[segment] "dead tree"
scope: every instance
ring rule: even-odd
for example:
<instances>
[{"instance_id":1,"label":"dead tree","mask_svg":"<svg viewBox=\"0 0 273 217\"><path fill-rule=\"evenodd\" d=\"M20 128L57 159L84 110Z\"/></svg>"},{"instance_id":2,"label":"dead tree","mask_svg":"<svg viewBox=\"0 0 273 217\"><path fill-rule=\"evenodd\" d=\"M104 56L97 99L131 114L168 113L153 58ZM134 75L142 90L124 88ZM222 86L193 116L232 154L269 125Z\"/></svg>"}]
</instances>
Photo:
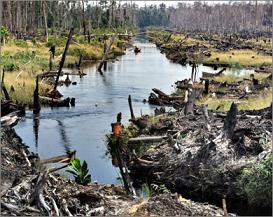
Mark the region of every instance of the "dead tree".
<instances>
[{"instance_id":1,"label":"dead tree","mask_svg":"<svg viewBox=\"0 0 273 217\"><path fill-rule=\"evenodd\" d=\"M122 153L121 146L122 146L120 138L122 132L121 119L122 114L120 113L118 113L117 118L117 122L111 124L112 128L113 136L116 137L116 142L115 142L112 144L111 144L113 156L117 158L117 160L120 171L123 181L126 192L129 194L135 195L136 194L131 181L127 167L122 157Z\"/></svg>"},{"instance_id":2,"label":"dead tree","mask_svg":"<svg viewBox=\"0 0 273 217\"><path fill-rule=\"evenodd\" d=\"M63 68L66 56L70 43L70 42L72 38L73 32L73 28L71 28L69 34L66 44L65 49L64 51L60 62L57 76L54 87L54 90L56 90L58 85L59 79L59 77L62 71L62 67Z\"/></svg>"},{"instance_id":3,"label":"dead tree","mask_svg":"<svg viewBox=\"0 0 273 217\"><path fill-rule=\"evenodd\" d=\"M238 112L237 105L233 102L231 105L230 109L225 120L224 124L223 133L226 138L231 139L234 133L234 131L237 121L237 117L236 117Z\"/></svg>"},{"instance_id":4,"label":"dead tree","mask_svg":"<svg viewBox=\"0 0 273 217\"><path fill-rule=\"evenodd\" d=\"M209 92L209 81L207 78L205 81L205 87L204 94L206 94L206 96Z\"/></svg>"},{"instance_id":5,"label":"dead tree","mask_svg":"<svg viewBox=\"0 0 273 217\"><path fill-rule=\"evenodd\" d=\"M5 96L6 101L7 100L10 100L11 99L6 88L4 84L4 77L5 73L3 69L2 78L2 82L1 83L3 92Z\"/></svg>"},{"instance_id":6,"label":"dead tree","mask_svg":"<svg viewBox=\"0 0 273 217\"><path fill-rule=\"evenodd\" d=\"M86 39L87 38L86 35L86 29L85 16L84 1L85 0L82 0L82 13L83 23L82 21L83 26L83 30L84 38Z\"/></svg>"},{"instance_id":7,"label":"dead tree","mask_svg":"<svg viewBox=\"0 0 273 217\"><path fill-rule=\"evenodd\" d=\"M108 46L107 45L102 59L98 67L98 71L101 72L102 72L101 70L103 66L104 65L106 60L111 47L114 41L115 37L115 35L113 35L110 40Z\"/></svg>"},{"instance_id":8,"label":"dead tree","mask_svg":"<svg viewBox=\"0 0 273 217\"><path fill-rule=\"evenodd\" d=\"M34 91L33 98L34 96L33 100L34 98L34 107L33 112L34 114L38 114L40 111L41 110L39 98L39 82L38 84L39 80L39 78L40 77L36 76L36 87Z\"/></svg>"},{"instance_id":9,"label":"dead tree","mask_svg":"<svg viewBox=\"0 0 273 217\"><path fill-rule=\"evenodd\" d=\"M45 28L46 42L48 42L48 32L47 19L46 15L45 6L46 2L44 1L43 0L42 5L44 20Z\"/></svg>"},{"instance_id":10,"label":"dead tree","mask_svg":"<svg viewBox=\"0 0 273 217\"><path fill-rule=\"evenodd\" d=\"M134 112L133 111L132 102L131 95L129 95L128 100L129 107L130 109L131 119L134 120L135 120Z\"/></svg>"}]
</instances>

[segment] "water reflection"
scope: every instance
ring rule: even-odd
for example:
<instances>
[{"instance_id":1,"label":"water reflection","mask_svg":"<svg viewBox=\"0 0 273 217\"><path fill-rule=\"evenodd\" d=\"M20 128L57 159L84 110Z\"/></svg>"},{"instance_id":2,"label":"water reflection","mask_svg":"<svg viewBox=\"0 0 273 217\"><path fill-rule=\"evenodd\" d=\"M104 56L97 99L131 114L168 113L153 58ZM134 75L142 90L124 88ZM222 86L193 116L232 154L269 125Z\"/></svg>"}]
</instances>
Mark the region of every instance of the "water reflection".
<instances>
[{"instance_id":1,"label":"water reflection","mask_svg":"<svg viewBox=\"0 0 273 217\"><path fill-rule=\"evenodd\" d=\"M69 141L69 137L68 139L65 129L65 127L62 121L61 120L57 120L57 121L59 128L59 132L61 137L62 143L64 147L66 153L70 153L71 149L71 145Z\"/></svg>"},{"instance_id":2,"label":"water reflection","mask_svg":"<svg viewBox=\"0 0 273 217\"><path fill-rule=\"evenodd\" d=\"M25 120L18 123L15 128L18 134L26 144L30 146L31 151L38 152L42 159L58 155L64 154L64 150L77 150L77 157L88 162L93 179L101 183L116 183L118 175L116 168L112 164L111 159L101 157L105 155L106 150L105 139L105 134L111 130L110 123L115 122L117 113L122 112L123 116L122 124L126 125L130 116L128 104L128 95L131 93L135 115L146 114L153 114L155 106L142 103L143 99L147 99L150 93L152 88L158 88L168 94L174 91L173 85L176 81L185 79L191 77L191 67L172 63L159 51L154 44L142 40L136 42L137 46L141 48L141 54L135 55L133 50L127 50L126 55L119 57L119 61L112 62L108 62L108 69L101 75L97 70L97 66L87 67L82 71L87 74L82 79L77 76L71 76L71 80L77 82L77 85L58 87L59 91L66 97L72 97L76 98L76 106L72 108L57 108L43 107L39 116L34 116L31 111L27 112ZM199 72L197 77L202 76L202 71L211 72L217 72L210 68L199 65ZM246 70L240 70L241 72L245 73ZM229 73L228 69L225 73Z\"/></svg>"},{"instance_id":3,"label":"water reflection","mask_svg":"<svg viewBox=\"0 0 273 217\"><path fill-rule=\"evenodd\" d=\"M35 145L36 153L38 152L38 146L39 132L40 118L40 114L33 114L33 129L35 141Z\"/></svg>"}]
</instances>

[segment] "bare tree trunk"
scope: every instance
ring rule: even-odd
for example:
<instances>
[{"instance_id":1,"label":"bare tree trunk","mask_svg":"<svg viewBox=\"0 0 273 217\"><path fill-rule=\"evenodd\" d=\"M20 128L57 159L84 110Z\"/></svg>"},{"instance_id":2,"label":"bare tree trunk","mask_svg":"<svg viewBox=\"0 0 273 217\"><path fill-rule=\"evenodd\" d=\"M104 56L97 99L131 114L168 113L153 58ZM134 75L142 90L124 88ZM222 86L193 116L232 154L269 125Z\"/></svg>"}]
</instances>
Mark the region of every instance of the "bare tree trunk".
<instances>
[{"instance_id":1,"label":"bare tree trunk","mask_svg":"<svg viewBox=\"0 0 273 217\"><path fill-rule=\"evenodd\" d=\"M26 0L25 4L26 2L25 11L25 20L24 31L26 34L27 30L28 18L28 3Z\"/></svg>"},{"instance_id":2,"label":"bare tree trunk","mask_svg":"<svg viewBox=\"0 0 273 217\"><path fill-rule=\"evenodd\" d=\"M44 1L42 2L43 14L44 20L45 30L46 38L46 42L48 42L48 33L47 18L45 8L45 6L46 2Z\"/></svg>"},{"instance_id":3,"label":"bare tree trunk","mask_svg":"<svg viewBox=\"0 0 273 217\"><path fill-rule=\"evenodd\" d=\"M18 32L21 32L21 2L19 1L17 1L17 6L16 21L16 27Z\"/></svg>"},{"instance_id":4,"label":"bare tree trunk","mask_svg":"<svg viewBox=\"0 0 273 217\"><path fill-rule=\"evenodd\" d=\"M7 1L7 6L8 20L8 26L10 31L12 32L13 30L12 21L11 6L11 1Z\"/></svg>"},{"instance_id":5,"label":"bare tree trunk","mask_svg":"<svg viewBox=\"0 0 273 217\"><path fill-rule=\"evenodd\" d=\"M87 37L86 36L86 29L85 16L84 1L85 0L82 0L82 17L83 21L82 19L83 29L83 34L86 40Z\"/></svg>"},{"instance_id":6,"label":"bare tree trunk","mask_svg":"<svg viewBox=\"0 0 273 217\"><path fill-rule=\"evenodd\" d=\"M66 44L64 52L61 59L58 71L58 74L55 82L54 89L55 90L56 90L58 85L59 79L59 77L61 73L65 60L66 56L70 43L70 42L72 38L73 32L73 28L71 28L69 34Z\"/></svg>"}]
</instances>

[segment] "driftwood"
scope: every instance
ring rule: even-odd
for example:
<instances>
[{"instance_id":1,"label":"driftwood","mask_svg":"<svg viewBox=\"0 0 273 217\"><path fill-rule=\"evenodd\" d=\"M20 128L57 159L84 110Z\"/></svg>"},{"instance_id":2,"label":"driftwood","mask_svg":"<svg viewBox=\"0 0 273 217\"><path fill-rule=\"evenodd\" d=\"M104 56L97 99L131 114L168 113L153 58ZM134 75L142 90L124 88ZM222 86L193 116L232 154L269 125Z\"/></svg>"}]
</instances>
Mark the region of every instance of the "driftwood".
<instances>
[{"instance_id":1,"label":"driftwood","mask_svg":"<svg viewBox=\"0 0 273 217\"><path fill-rule=\"evenodd\" d=\"M43 196L43 188L45 184L46 180L48 176L49 171L47 170L43 171L45 172L41 172L39 176L36 184L34 188L34 190L30 197L29 203L31 204L33 203L37 204L39 208L43 208L48 212L46 213L50 214L51 208L47 205Z\"/></svg>"},{"instance_id":2,"label":"driftwood","mask_svg":"<svg viewBox=\"0 0 273 217\"><path fill-rule=\"evenodd\" d=\"M43 104L59 107L65 106L63 107L69 107L70 105L70 99L69 97L65 99L57 99L44 96L39 96L40 100L41 103Z\"/></svg>"},{"instance_id":3,"label":"driftwood","mask_svg":"<svg viewBox=\"0 0 273 217\"><path fill-rule=\"evenodd\" d=\"M75 158L76 151L70 151L72 152L68 153L65 155L58 156L46 159L47 160L42 160L39 162L43 164L54 163L68 163L74 158Z\"/></svg>"},{"instance_id":4,"label":"driftwood","mask_svg":"<svg viewBox=\"0 0 273 217\"><path fill-rule=\"evenodd\" d=\"M6 115L1 117L1 127L12 127L16 125L20 119L19 115L21 111L14 111L16 112L12 112Z\"/></svg>"},{"instance_id":5,"label":"driftwood","mask_svg":"<svg viewBox=\"0 0 273 217\"><path fill-rule=\"evenodd\" d=\"M150 93L150 95L148 101L151 104L163 106L164 105L168 105L172 106L176 108L182 107L184 99L184 97L178 96L170 96L166 94L160 90L155 88L151 89L158 95L153 94L155 93Z\"/></svg>"},{"instance_id":6,"label":"driftwood","mask_svg":"<svg viewBox=\"0 0 273 217\"><path fill-rule=\"evenodd\" d=\"M25 105L17 104L11 100L3 100L1 103L1 117L2 117L9 114L9 113L14 112L21 111L17 113L19 114L17 115L21 116L25 114Z\"/></svg>"},{"instance_id":7,"label":"driftwood","mask_svg":"<svg viewBox=\"0 0 273 217\"><path fill-rule=\"evenodd\" d=\"M128 142L128 144L144 143L152 143L159 142L164 141L162 140L169 138L166 136L147 136L149 137L145 136L147 137L142 137L130 138Z\"/></svg>"}]
</instances>

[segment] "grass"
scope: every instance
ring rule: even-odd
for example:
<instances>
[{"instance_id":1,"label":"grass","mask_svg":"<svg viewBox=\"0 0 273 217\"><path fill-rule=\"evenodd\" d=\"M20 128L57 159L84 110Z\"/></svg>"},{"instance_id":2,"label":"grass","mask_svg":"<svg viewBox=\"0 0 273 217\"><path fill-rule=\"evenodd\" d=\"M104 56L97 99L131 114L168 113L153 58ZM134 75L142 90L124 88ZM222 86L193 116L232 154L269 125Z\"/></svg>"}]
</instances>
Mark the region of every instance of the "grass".
<instances>
[{"instance_id":1,"label":"grass","mask_svg":"<svg viewBox=\"0 0 273 217\"><path fill-rule=\"evenodd\" d=\"M19 77L16 76L18 76L18 72L6 72L5 74L5 78L4 83L6 87L9 92L11 98L16 101L29 105L33 105L33 93L35 89L35 76L32 75L27 73L21 73ZM39 89L39 93L40 95L44 95L50 88L50 86L45 84L40 84ZM12 86L13 86L15 90L14 92L10 92L11 85Z\"/></svg>"},{"instance_id":2,"label":"grass","mask_svg":"<svg viewBox=\"0 0 273 217\"><path fill-rule=\"evenodd\" d=\"M239 68L242 67L246 67L250 66L257 67L263 64L267 66L271 66L272 64L272 58L273 57L260 54L252 50L229 50L231 51L221 52L211 52L212 56L206 59L205 59L204 63L214 63L216 62L216 58L219 58L219 63L224 64L228 64L233 67Z\"/></svg>"},{"instance_id":3,"label":"grass","mask_svg":"<svg viewBox=\"0 0 273 217\"><path fill-rule=\"evenodd\" d=\"M227 97L217 98L212 98L204 97L200 99L197 101L197 105L202 105L207 104L209 109L215 110L218 106L219 107L218 111L227 111L229 110L232 103L233 102L237 103L238 107L238 110L255 110L262 109L271 105L272 101L272 94L271 90L265 90L260 93L258 97L254 97L254 96L247 99L237 100L239 99L232 99Z\"/></svg>"},{"instance_id":4,"label":"grass","mask_svg":"<svg viewBox=\"0 0 273 217\"><path fill-rule=\"evenodd\" d=\"M206 57L201 61L204 63L216 63L216 58L220 58L219 59L218 63L223 64L227 64L231 67L235 68L250 67L257 67L263 64L266 66L272 66L272 57L268 55L258 54L257 51L245 49L238 50L236 49L232 49L228 51L218 51L212 48L208 41L204 41L197 39L193 38L194 36L185 39L186 34L172 34L171 38L173 42L177 42L183 38L183 45L188 45L197 44L206 46L207 48L211 50L211 57ZM159 29L149 28L147 33L152 37L153 37L156 42L165 41L171 33ZM270 48L272 46L271 42L268 42L264 43L263 38L260 38L257 43L256 39L253 39L245 41L242 43L254 45L255 47ZM215 35L212 35L212 38L219 39L219 36Z\"/></svg>"},{"instance_id":5,"label":"grass","mask_svg":"<svg viewBox=\"0 0 273 217\"><path fill-rule=\"evenodd\" d=\"M1 65L5 70L5 83L8 90L12 84L15 89L15 93L11 93L11 97L19 102L31 105L33 102L33 92L35 88L35 76L43 71L47 71L49 67L49 45L55 45L56 47L55 58L53 67L57 69L58 65L58 56L62 54L63 52L66 41L66 37L61 37L57 38L50 35L48 43L42 41L32 40L26 40L28 41L10 39L5 45L1 47ZM86 41L82 41L82 37L78 35L73 35L74 39L70 45L66 58L64 67L65 67L78 61L81 54L86 59L98 60L102 58L103 54L103 42L100 42L96 39L92 40L89 45ZM109 58L114 58L115 56L124 54L124 52L121 48L117 47L117 42L124 44L128 42L117 38L114 42L109 53ZM41 90L42 94L49 86L42 85ZM110 30L100 30L98 29L94 31L100 31L101 33L110 32ZM122 31L122 28L117 31ZM18 73L21 75L17 77Z\"/></svg>"},{"instance_id":6,"label":"grass","mask_svg":"<svg viewBox=\"0 0 273 217\"><path fill-rule=\"evenodd\" d=\"M239 76L227 75L221 74L223 75L217 76L215 76L211 78L207 78L210 80L213 79L214 81L221 82L225 82L225 81L229 83L234 83L240 81L242 81L244 79L251 79L250 76L250 75ZM256 79L261 80L262 80L268 77L270 75L267 73L256 73L255 76Z\"/></svg>"}]
</instances>

